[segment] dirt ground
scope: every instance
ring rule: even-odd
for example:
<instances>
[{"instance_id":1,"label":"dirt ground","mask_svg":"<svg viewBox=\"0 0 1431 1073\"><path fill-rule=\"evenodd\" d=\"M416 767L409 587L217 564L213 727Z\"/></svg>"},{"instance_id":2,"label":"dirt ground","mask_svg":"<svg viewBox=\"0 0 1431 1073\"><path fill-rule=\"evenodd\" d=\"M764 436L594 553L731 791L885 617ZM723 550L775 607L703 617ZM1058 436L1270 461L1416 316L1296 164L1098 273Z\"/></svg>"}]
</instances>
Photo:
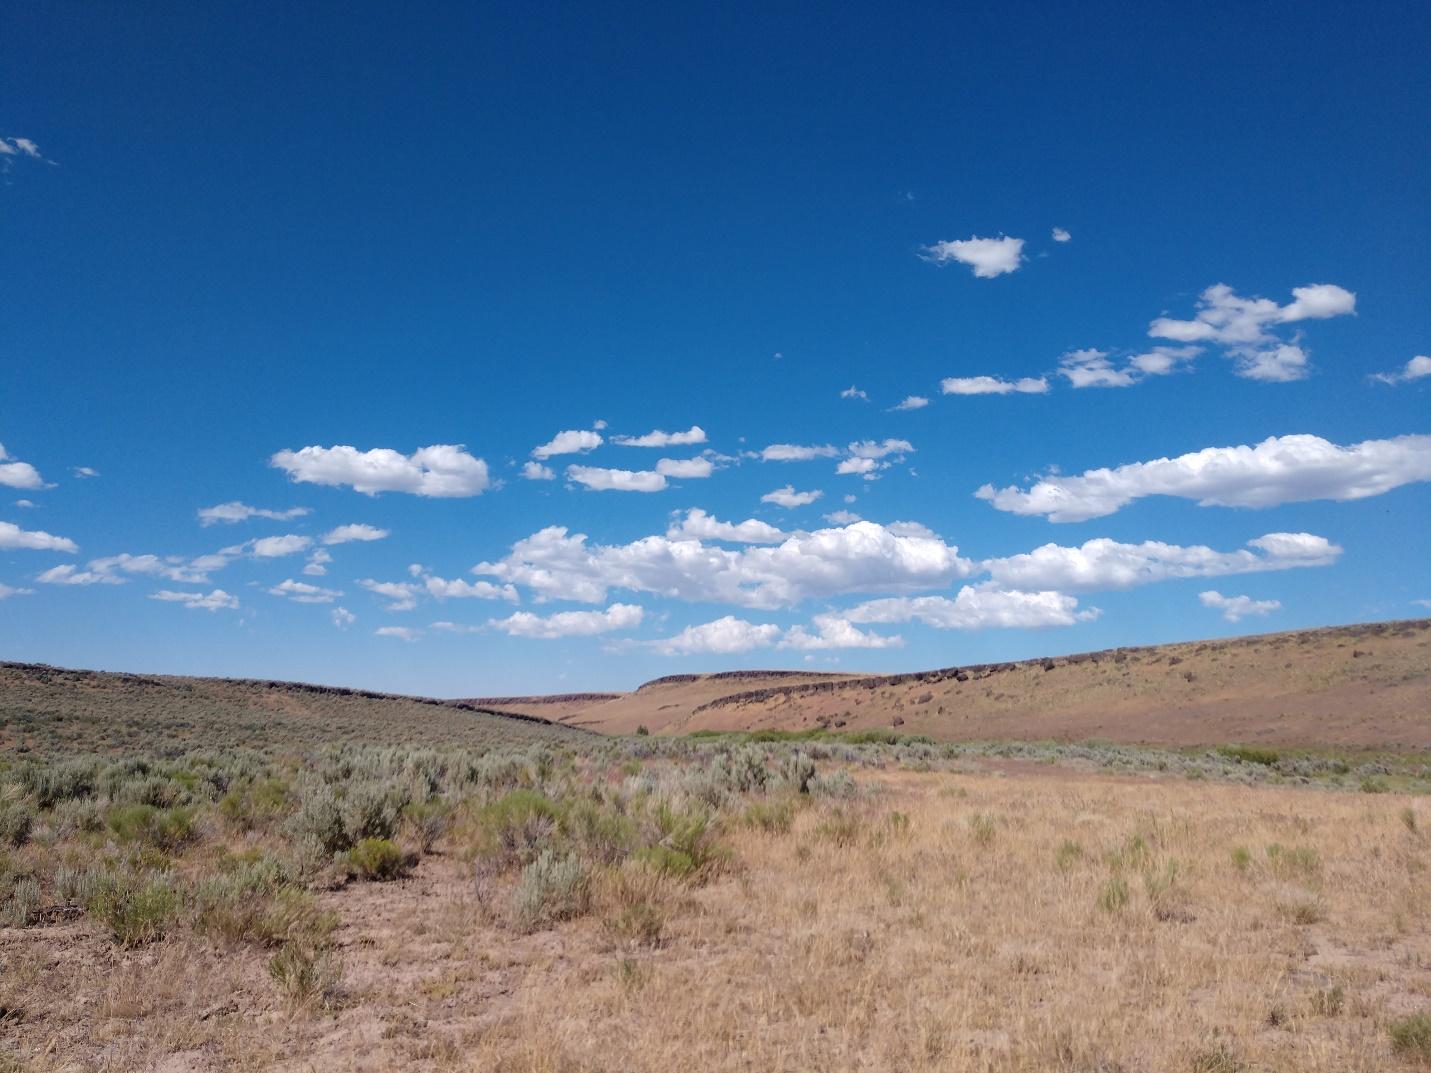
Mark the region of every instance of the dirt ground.
<instances>
[{"instance_id":1,"label":"dirt ground","mask_svg":"<svg viewBox=\"0 0 1431 1073\"><path fill-rule=\"evenodd\" d=\"M569 1071L770 1070L1190 1071L1287 1070L1364 1073L1402 1068L1385 1031L1391 1018L1431 1009L1431 808L1425 798L1231 786L1178 779L1125 778L1007 766L964 774L879 773L860 777L873 790L853 801L811 803L788 832L730 831L731 866L707 885L669 891L666 926L657 946L619 939L601 913L525 935L485 911L458 846L425 858L409 879L352 885L321 895L342 920L336 935L345 972L332 1006L290 1010L266 976L266 951L179 939L123 952L83 920L0 932L0 1040L26 1058L16 1069L170 1073L449 1070Z\"/></svg>"}]
</instances>

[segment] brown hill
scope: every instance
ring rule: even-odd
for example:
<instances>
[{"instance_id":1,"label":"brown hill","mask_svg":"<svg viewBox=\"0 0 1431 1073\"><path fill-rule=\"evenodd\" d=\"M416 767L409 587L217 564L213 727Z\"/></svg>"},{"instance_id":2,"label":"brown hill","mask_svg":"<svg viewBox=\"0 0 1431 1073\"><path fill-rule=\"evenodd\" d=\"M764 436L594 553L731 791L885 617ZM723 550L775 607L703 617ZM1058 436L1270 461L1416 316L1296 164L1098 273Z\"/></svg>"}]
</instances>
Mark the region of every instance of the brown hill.
<instances>
[{"instance_id":1,"label":"brown hill","mask_svg":"<svg viewBox=\"0 0 1431 1073\"><path fill-rule=\"evenodd\" d=\"M897 729L942 740L1099 738L1122 742L1197 745L1229 742L1431 749L1431 619L1357 625L1149 647L1119 649L1047 659L946 668L909 674L875 676L761 672L659 678L625 695L502 698L502 707L608 733L630 733L643 724L654 733L679 734L702 730ZM471 703L497 705L491 698Z\"/></svg>"},{"instance_id":2,"label":"brown hill","mask_svg":"<svg viewBox=\"0 0 1431 1073\"><path fill-rule=\"evenodd\" d=\"M360 690L261 680L140 675L63 669L36 664L0 663L0 757L6 753L105 752L141 752L228 747L267 750L339 743L484 746L570 741L589 737L584 732L534 716L488 710L480 706Z\"/></svg>"}]
</instances>

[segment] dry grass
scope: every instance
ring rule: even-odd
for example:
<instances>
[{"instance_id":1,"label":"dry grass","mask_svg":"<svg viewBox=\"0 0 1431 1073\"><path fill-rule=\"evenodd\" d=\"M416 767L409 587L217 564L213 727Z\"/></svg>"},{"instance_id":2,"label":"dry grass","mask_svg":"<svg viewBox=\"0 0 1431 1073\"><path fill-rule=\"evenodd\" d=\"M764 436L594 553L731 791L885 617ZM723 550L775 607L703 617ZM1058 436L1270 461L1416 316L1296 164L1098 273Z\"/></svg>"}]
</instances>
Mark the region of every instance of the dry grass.
<instances>
[{"instance_id":1,"label":"dry grass","mask_svg":"<svg viewBox=\"0 0 1431 1073\"><path fill-rule=\"evenodd\" d=\"M1419 1068L1414 1048L1393 1049L1392 1025L1431 1008L1431 912L1427 799L1083 774L1055 768L987 767L973 774L865 772L857 799L807 803L788 824L730 823L722 836L731 858L704 884L609 878L593 894L591 915L528 934L483 910L456 846L424 859L409 879L351 886L319 896L341 921L333 937L344 964L343 993L332 1006L293 1010L272 987L262 952L208 946L184 936L132 952L116 951L84 921L0 933L0 1005L23 1011L20 1021L0 1021L0 1040L28 1054L32 1070L470 1071L870 1070L1109 1073L1281 1070L1351 1073ZM1126 901L1100 897L1111 882L1123 885Z\"/></svg>"}]
</instances>

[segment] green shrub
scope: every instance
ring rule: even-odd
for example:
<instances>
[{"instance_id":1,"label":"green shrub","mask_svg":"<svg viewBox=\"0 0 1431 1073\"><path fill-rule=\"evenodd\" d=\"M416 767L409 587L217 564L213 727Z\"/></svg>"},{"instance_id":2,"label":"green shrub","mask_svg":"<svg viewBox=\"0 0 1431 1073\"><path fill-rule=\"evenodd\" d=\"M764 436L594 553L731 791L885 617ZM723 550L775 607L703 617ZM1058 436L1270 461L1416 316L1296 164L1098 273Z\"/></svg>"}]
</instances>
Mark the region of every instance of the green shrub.
<instances>
[{"instance_id":1,"label":"green shrub","mask_svg":"<svg viewBox=\"0 0 1431 1073\"><path fill-rule=\"evenodd\" d=\"M1274 749L1262 747L1235 745L1226 745L1218 748L1217 752L1223 756L1244 763L1270 767L1276 765L1281 759L1280 753Z\"/></svg>"},{"instance_id":2,"label":"green shrub","mask_svg":"<svg viewBox=\"0 0 1431 1073\"><path fill-rule=\"evenodd\" d=\"M347 849L352 845L337 798L328 786L315 786L303 793L297 810L290 819L287 826L290 837L301 844L306 844L322 855L328 856Z\"/></svg>"},{"instance_id":3,"label":"green shrub","mask_svg":"<svg viewBox=\"0 0 1431 1073\"><path fill-rule=\"evenodd\" d=\"M1063 840L1055 854L1055 864L1060 871L1067 872L1084 859L1085 853L1082 847L1078 842L1070 840Z\"/></svg>"},{"instance_id":4,"label":"green shrub","mask_svg":"<svg viewBox=\"0 0 1431 1073\"><path fill-rule=\"evenodd\" d=\"M23 845L29 840L33 824L33 811L22 801L0 802L0 847L7 847L17 848Z\"/></svg>"},{"instance_id":5,"label":"green shrub","mask_svg":"<svg viewBox=\"0 0 1431 1073\"><path fill-rule=\"evenodd\" d=\"M479 854L492 858L502 864L529 864L549 845L561 816L561 808L544 795L531 789L517 789L478 810L476 819Z\"/></svg>"},{"instance_id":6,"label":"green shrub","mask_svg":"<svg viewBox=\"0 0 1431 1073\"><path fill-rule=\"evenodd\" d=\"M1109 878L1100 889L1097 901L1099 908L1106 912L1115 912L1120 911L1126 907L1130 900L1130 892L1127 882L1120 876L1115 875Z\"/></svg>"},{"instance_id":7,"label":"green shrub","mask_svg":"<svg viewBox=\"0 0 1431 1073\"><path fill-rule=\"evenodd\" d=\"M550 849L543 849L536 858L524 868L512 896L512 909L514 918L519 927L528 930L583 915L590 905L590 877L586 866L574 856L558 853Z\"/></svg>"},{"instance_id":8,"label":"green shrub","mask_svg":"<svg viewBox=\"0 0 1431 1073\"><path fill-rule=\"evenodd\" d=\"M1426 1063L1431 1063L1431 1013L1421 1013L1402 1017L1390 1023L1388 1030L1393 1051L1400 1056Z\"/></svg>"},{"instance_id":9,"label":"green shrub","mask_svg":"<svg viewBox=\"0 0 1431 1073\"><path fill-rule=\"evenodd\" d=\"M143 803L113 806L106 814L106 823L120 844L134 844L151 847L167 853L175 852L195 839L197 835L193 825L193 808L159 808L153 805Z\"/></svg>"},{"instance_id":10,"label":"green shrub","mask_svg":"<svg viewBox=\"0 0 1431 1073\"><path fill-rule=\"evenodd\" d=\"M629 818L611 808L584 799L573 802L561 816L558 825L559 832L585 859L598 864L613 864L623 859L629 854L637 839L635 826Z\"/></svg>"},{"instance_id":11,"label":"green shrub","mask_svg":"<svg viewBox=\"0 0 1431 1073\"><path fill-rule=\"evenodd\" d=\"M792 826L796 810L796 799L787 797L778 800L770 801L755 801L748 805L742 817L743 825L768 833L788 833Z\"/></svg>"},{"instance_id":12,"label":"green shrub","mask_svg":"<svg viewBox=\"0 0 1431 1073\"><path fill-rule=\"evenodd\" d=\"M268 973L279 989L294 1007L306 1007L316 1002L326 1004L337 992L342 977L342 965L329 943L304 937L286 941L268 962Z\"/></svg>"},{"instance_id":13,"label":"green shrub","mask_svg":"<svg viewBox=\"0 0 1431 1073\"><path fill-rule=\"evenodd\" d=\"M388 839L366 838L361 840L348 851L345 859L351 873L371 881L384 881L396 878L403 872L406 866L404 855L397 845Z\"/></svg>"},{"instance_id":14,"label":"green shrub","mask_svg":"<svg viewBox=\"0 0 1431 1073\"><path fill-rule=\"evenodd\" d=\"M710 814L699 809L677 810L664 803L658 809L655 819L661 838L659 845L689 859L691 868L687 875L696 878L706 878L728 859L728 850L718 842Z\"/></svg>"},{"instance_id":15,"label":"green shrub","mask_svg":"<svg viewBox=\"0 0 1431 1073\"><path fill-rule=\"evenodd\" d=\"M1377 775L1372 775L1361 779L1360 786L1361 792L1369 794L1383 794L1392 791L1389 783L1384 777Z\"/></svg>"},{"instance_id":16,"label":"green shrub","mask_svg":"<svg viewBox=\"0 0 1431 1073\"><path fill-rule=\"evenodd\" d=\"M341 805L345 831L351 844L367 840L391 840L396 833L405 801L401 792L383 784L367 783L350 788Z\"/></svg>"},{"instance_id":17,"label":"green shrub","mask_svg":"<svg viewBox=\"0 0 1431 1073\"><path fill-rule=\"evenodd\" d=\"M1234 866L1237 871L1244 874L1250 870L1252 862L1252 853L1245 847L1235 847L1231 853L1231 858Z\"/></svg>"},{"instance_id":18,"label":"green shrub","mask_svg":"<svg viewBox=\"0 0 1431 1073\"><path fill-rule=\"evenodd\" d=\"M177 916L179 901L176 891L167 878L110 877L97 884L86 910L108 927L115 942L124 947L136 946L163 938Z\"/></svg>"},{"instance_id":19,"label":"green shrub","mask_svg":"<svg viewBox=\"0 0 1431 1073\"><path fill-rule=\"evenodd\" d=\"M403 811L404 821L413 841L422 854L430 853L436 843L450 828L453 808L448 802L435 798L428 801L409 804Z\"/></svg>"},{"instance_id":20,"label":"green shrub","mask_svg":"<svg viewBox=\"0 0 1431 1073\"><path fill-rule=\"evenodd\" d=\"M1266 854L1269 869L1276 875L1282 878L1298 878L1308 882L1314 880L1321 875L1322 863L1316 850L1309 847L1286 847L1274 842L1267 847Z\"/></svg>"}]
</instances>

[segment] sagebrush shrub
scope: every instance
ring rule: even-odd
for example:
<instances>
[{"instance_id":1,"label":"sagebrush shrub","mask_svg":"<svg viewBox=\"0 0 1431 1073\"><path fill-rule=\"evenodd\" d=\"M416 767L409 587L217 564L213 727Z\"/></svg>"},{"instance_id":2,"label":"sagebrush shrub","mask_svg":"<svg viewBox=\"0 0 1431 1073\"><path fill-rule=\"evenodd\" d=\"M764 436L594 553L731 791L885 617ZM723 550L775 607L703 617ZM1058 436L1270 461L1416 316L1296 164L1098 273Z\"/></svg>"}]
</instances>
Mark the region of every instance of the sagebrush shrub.
<instances>
[{"instance_id":1,"label":"sagebrush shrub","mask_svg":"<svg viewBox=\"0 0 1431 1073\"><path fill-rule=\"evenodd\" d=\"M29 840L33 825L34 815L29 806L24 801L0 802L0 847L18 848Z\"/></svg>"},{"instance_id":2,"label":"sagebrush shrub","mask_svg":"<svg viewBox=\"0 0 1431 1073\"><path fill-rule=\"evenodd\" d=\"M550 849L543 849L537 857L524 868L512 896L512 909L515 922L525 930L533 930L541 926L577 917L585 913L590 905L590 877L586 866L574 856L559 853Z\"/></svg>"}]
</instances>

